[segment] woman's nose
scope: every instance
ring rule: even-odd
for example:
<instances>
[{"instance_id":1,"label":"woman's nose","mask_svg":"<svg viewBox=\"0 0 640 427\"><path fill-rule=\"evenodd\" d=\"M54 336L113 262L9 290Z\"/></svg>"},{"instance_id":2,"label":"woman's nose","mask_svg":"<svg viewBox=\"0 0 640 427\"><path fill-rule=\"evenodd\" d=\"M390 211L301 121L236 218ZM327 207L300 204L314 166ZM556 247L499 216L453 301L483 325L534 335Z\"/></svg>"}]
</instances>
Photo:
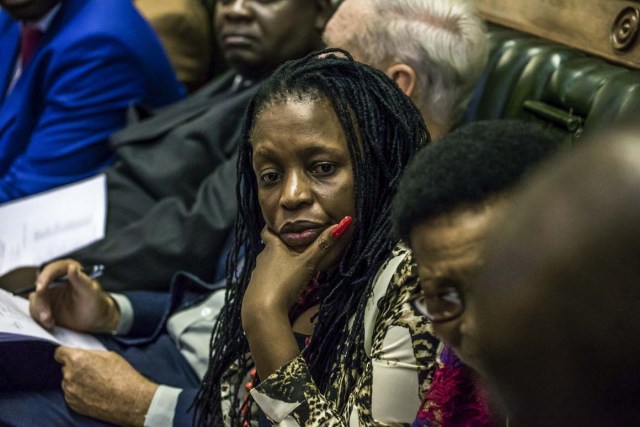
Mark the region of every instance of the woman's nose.
<instances>
[{"instance_id":1,"label":"woman's nose","mask_svg":"<svg viewBox=\"0 0 640 427\"><path fill-rule=\"evenodd\" d=\"M307 179L304 174L295 172L296 173L290 173L285 176L281 197L281 205L288 209L294 209L304 204L310 204L312 201L312 194L310 186Z\"/></svg>"}]
</instances>

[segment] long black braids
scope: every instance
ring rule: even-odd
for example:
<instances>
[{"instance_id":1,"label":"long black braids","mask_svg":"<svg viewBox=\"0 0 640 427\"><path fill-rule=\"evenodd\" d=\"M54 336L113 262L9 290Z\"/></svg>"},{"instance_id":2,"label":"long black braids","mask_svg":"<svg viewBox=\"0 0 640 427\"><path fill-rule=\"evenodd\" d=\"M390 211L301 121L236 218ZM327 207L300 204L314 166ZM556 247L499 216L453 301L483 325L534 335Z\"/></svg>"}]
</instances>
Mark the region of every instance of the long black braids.
<instances>
[{"instance_id":1,"label":"long black braids","mask_svg":"<svg viewBox=\"0 0 640 427\"><path fill-rule=\"evenodd\" d=\"M390 255L395 243L391 235L390 212L391 200L403 169L420 146L429 142L430 137L419 110L412 103L384 73L354 61L348 53L339 49L327 49L284 64L269 79L265 80L248 106L239 154L237 193L239 211L236 222L234 246L227 260L227 287L224 306L215 324L210 343L210 362L195 403L195 420L198 425L240 425L244 417L241 413L239 396L244 376L251 366L248 343L241 328L241 305L256 259L262 248L260 233L264 225L257 196L257 183L252 164L251 133L257 116L270 105L291 100L328 100L334 108L348 143L353 165L356 214L353 237L337 266L323 273L319 282L319 311L312 339L304 352L313 378L321 391L326 392L335 379L337 363L343 364L342 372L356 372L362 363L364 350L358 337L362 336L364 311L376 273ZM354 378L345 378L340 396L336 396L337 404L343 406ZM223 394L230 399L231 405L223 412L221 404ZM231 389L222 386L223 381L231 385Z\"/></svg>"}]
</instances>

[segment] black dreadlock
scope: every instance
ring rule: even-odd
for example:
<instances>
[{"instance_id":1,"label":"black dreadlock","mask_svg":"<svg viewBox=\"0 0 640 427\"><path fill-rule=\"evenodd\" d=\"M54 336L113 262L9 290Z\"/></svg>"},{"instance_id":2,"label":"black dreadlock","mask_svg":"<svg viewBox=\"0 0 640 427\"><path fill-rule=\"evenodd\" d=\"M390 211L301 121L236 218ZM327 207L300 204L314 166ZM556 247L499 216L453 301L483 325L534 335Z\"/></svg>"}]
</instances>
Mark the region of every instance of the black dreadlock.
<instances>
[{"instance_id":1,"label":"black dreadlock","mask_svg":"<svg viewBox=\"0 0 640 427\"><path fill-rule=\"evenodd\" d=\"M420 146L429 142L430 137L419 110L384 73L354 61L348 53L339 49L327 49L284 64L262 85L248 106L238 160L237 194L239 211L236 222L234 247L227 260L227 287L224 306L215 324L210 343L211 350L209 367L195 402L195 421L199 425L241 425L239 394L243 374L250 369L249 347L241 327L241 303L257 257L262 249L260 234L264 224L258 201L257 180L252 168L252 150L250 138L256 118L270 105L291 100L329 100L336 113L346 137L353 163L356 214L354 221L354 235L337 266L324 273L319 285L319 312L312 339L304 354L310 366L311 373L320 390L325 392L334 379L333 366L342 362L349 373L360 366L365 348L358 348L356 337L363 332L363 314L374 277L393 249L394 242L391 236L390 211L391 200L402 170ZM231 365L239 368L240 377L230 381L235 386L230 390L231 406L229 413L223 414L221 408L221 380L229 380ZM337 396L339 406L347 402L345 396ZM354 382L347 379L346 392ZM353 316L354 320L351 330L347 323Z\"/></svg>"}]
</instances>

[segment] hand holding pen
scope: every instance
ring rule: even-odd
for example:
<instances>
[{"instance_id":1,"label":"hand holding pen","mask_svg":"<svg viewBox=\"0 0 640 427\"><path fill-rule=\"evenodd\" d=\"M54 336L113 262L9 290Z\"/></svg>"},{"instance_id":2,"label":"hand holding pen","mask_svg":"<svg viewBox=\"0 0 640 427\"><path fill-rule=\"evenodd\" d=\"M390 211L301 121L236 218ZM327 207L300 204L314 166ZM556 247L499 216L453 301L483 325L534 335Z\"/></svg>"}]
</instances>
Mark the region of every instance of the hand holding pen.
<instances>
[{"instance_id":1,"label":"hand holding pen","mask_svg":"<svg viewBox=\"0 0 640 427\"><path fill-rule=\"evenodd\" d=\"M69 259L56 261L46 265L37 277L35 292L29 293L29 307L31 316L48 330L55 325L65 326L78 331L101 333L113 331L118 325L120 314L117 306L108 293L104 292L99 283L86 273L90 273L94 276L101 274L103 270L97 267L85 272L80 263L74 260ZM64 280L64 284L56 284Z\"/></svg>"},{"instance_id":2,"label":"hand holding pen","mask_svg":"<svg viewBox=\"0 0 640 427\"><path fill-rule=\"evenodd\" d=\"M104 269L104 265L100 264L93 264L89 265L81 266L81 271L85 274L91 279L96 279L102 276ZM54 289L69 283L69 278L67 274L64 274L54 279L48 286L48 289ZM30 286L15 292L14 295L25 296L32 292L36 292L36 285Z\"/></svg>"}]
</instances>

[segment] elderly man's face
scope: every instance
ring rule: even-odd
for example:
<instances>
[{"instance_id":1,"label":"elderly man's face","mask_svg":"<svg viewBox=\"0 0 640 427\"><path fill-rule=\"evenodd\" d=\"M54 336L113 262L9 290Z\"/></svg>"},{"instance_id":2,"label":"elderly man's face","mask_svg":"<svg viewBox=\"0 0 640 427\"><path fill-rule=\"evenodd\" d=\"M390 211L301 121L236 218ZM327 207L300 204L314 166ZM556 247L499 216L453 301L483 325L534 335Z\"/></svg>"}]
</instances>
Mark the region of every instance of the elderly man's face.
<instances>
[{"instance_id":1,"label":"elderly man's face","mask_svg":"<svg viewBox=\"0 0 640 427\"><path fill-rule=\"evenodd\" d=\"M321 48L320 33L329 15L328 0L219 0L216 9L216 32L225 57L233 67L246 76L257 76L273 70L287 60L298 58L313 50Z\"/></svg>"},{"instance_id":2,"label":"elderly man's face","mask_svg":"<svg viewBox=\"0 0 640 427\"><path fill-rule=\"evenodd\" d=\"M449 320L436 320L433 324L434 333L455 351L459 357L472 367L477 368L473 325L465 307L466 294L470 292L469 285L483 262L482 252L488 231L502 209L504 204L502 198L476 206L466 206L419 224L412 229L410 235L410 245L417 263L424 304L430 314L443 319L454 317Z\"/></svg>"},{"instance_id":3,"label":"elderly man's face","mask_svg":"<svg viewBox=\"0 0 640 427\"><path fill-rule=\"evenodd\" d=\"M33 21L41 18L57 4L58 4L60 0L0 0L0 5L9 15L18 20Z\"/></svg>"}]
</instances>

